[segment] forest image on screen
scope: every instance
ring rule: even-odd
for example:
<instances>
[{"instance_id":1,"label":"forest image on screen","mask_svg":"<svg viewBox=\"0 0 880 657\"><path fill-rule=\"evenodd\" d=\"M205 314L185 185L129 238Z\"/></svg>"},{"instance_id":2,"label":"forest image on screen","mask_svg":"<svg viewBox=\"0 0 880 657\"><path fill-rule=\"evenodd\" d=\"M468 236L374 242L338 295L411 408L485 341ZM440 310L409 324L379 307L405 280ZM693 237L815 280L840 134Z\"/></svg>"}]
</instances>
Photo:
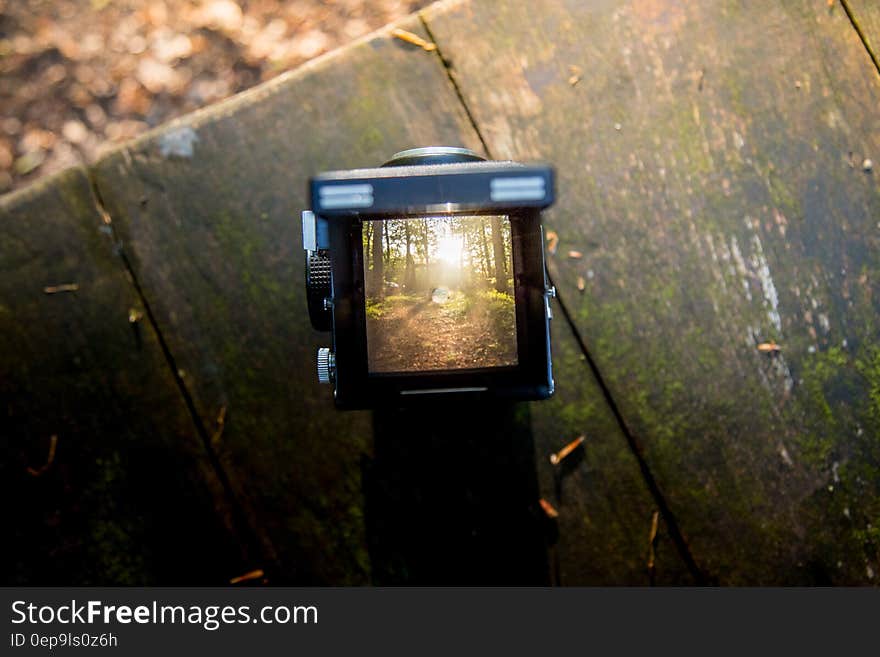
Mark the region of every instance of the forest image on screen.
<instances>
[{"instance_id":1,"label":"forest image on screen","mask_svg":"<svg viewBox=\"0 0 880 657\"><path fill-rule=\"evenodd\" d=\"M449 216L364 221L362 233L363 238L368 361L370 373L382 373L474 369L517 365L517 351L510 222L506 216Z\"/></svg>"}]
</instances>

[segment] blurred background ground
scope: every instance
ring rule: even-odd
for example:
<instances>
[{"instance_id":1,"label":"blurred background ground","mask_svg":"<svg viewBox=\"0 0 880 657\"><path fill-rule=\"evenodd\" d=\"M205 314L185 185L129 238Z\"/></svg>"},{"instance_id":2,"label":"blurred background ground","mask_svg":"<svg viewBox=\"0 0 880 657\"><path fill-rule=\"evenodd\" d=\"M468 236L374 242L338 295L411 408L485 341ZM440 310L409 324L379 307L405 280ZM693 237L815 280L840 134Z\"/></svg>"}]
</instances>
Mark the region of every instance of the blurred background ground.
<instances>
[{"instance_id":1,"label":"blurred background ground","mask_svg":"<svg viewBox=\"0 0 880 657\"><path fill-rule=\"evenodd\" d=\"M0 194L22 187L37 178L80 162L91 161L108 147L131 138L163 122L242 91L429 4L430 0L187 0L0 0Z\"/></svg>"}]
</instances>

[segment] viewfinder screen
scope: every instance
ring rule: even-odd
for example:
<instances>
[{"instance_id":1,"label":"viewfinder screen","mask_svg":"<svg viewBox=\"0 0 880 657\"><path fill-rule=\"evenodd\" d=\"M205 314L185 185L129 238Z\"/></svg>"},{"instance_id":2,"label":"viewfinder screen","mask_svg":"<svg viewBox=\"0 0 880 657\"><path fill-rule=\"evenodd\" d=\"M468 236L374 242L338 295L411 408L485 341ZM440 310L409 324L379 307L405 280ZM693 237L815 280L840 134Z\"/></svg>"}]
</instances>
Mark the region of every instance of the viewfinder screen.
<instances>
[{"instance_id":1,"label":"viewfinder screen","mask_svg":"<svg viewBox=\"0 0 880 657\"><path fill-rule=\"evenodd\" d=\"M404 373L486 368L517 365L517 352L510 223L507 216L443 216L364 221L362 232L364 263L368 366L371 373Z\"/></svg>"}]
</instances>

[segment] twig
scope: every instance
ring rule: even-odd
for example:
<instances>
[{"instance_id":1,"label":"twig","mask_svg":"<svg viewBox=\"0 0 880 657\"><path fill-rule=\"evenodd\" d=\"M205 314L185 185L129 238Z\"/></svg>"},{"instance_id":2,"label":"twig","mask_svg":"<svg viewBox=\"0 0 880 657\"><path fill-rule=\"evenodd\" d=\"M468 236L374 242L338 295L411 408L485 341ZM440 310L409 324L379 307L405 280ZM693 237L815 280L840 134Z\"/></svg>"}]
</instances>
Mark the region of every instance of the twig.
<instances>
[{"instance_id":1,"label":"twig","mask_svg":"<svg viewBox=\"0 0 880 657\"><path fill-rule=\"evenodd\" d=\"M217 427L211 439L212 445L216 445L219 441L223 433L225 425L225 418L227 410L226 404L220 407L216 421Z\"/></svg>"},{"instance_id":2,"label":"twig","mask_svg":"<svg viewBox=\"0 0 880 657\"><path fill-rule=\"evenodd\" d=\"M551 255L555 255L556 251L557 251L559 239L558 235L555 231L549 230L546 235L548 253Z\"/></svg>"},{"instance_id":3,"label":"twig","mask_svg":"<svg viewBox=\"0 0 880 657\"><path fill-rule=\"evenodd\" d=\"M655 566L655 545L658 532L659 518L659 511L655 510L652 516L651 526L649 534L649 551L647 565L649 571L653 571Z\"/></svg>"},{"instance_id":4,"label":"twig","mask_svg":"<svg viewBox=\"0 0 880 657\"><path fill-rule=\"evenodd\" d=\"M230 579L230 584L237 584L242 582L255 580L260 579L264 577L264 571L261 569L256 569L241 575Z\"/></svg>"},{"instance_id":5,"label":"twig","mask_svg":"<svg viewBox=\"0 0 880 657\"><path fill-rule=\"evenodd\" d=\"M559 514L557 510L546 500L543 498L539 498L539 503L542 509L548 518L553 519L558 518Z\"/></svg>"},{"instance_id":6,"label":"twig","mask_svg":"<svg viewBox=\"0 0 880 657\"><path fill-rule=\"evenodd\" d=\"M552 465L557 465L574 451L585 440L585 436L581 435L573 441L568 444L556 453L550 455L550 461Z\"/></svg>"},{"instance_id":7,"label":"twig","mask_svg":"<svg viewBox=\"0 0 880 657\"><path fill-rule=\"evenodd\" d=\"M56 452L58 437L54 433L51 437L48 455L46 463L36 469L29 466L27 468L27 472L34 477L38 477L45 473L52 464L54 460Z\"/></svg>"},{"instance_id":8,"label":"twig","mask_svg":"<svg viewBox=\"0 0 880 657\"><path fill-rule=\"evenodd\" d=\"M436 44L429 42L415 34L399 28L395 28L391 33L392 36L399 39L422 48L424 50L430 52L436 50Z\"/></svg>"},{"instance_id":9,"label":"twig","mask_svg":"<svg viewBox=\"0 0 880 657\"><path fill-rule=\"evenodd\" d=\"M65 292L74 292L79 289L79 285L76 283L70 283L66 284L62 284L54 286L46 286L43 290L45 294L53 294Z\"/></svg>"}]
</instances>

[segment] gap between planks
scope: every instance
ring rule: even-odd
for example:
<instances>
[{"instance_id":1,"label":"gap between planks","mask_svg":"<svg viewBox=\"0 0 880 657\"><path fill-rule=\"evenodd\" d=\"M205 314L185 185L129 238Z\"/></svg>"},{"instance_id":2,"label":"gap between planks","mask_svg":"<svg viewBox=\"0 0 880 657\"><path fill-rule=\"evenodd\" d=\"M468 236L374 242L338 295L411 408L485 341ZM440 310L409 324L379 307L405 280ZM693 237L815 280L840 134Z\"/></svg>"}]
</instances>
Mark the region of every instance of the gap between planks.
<instances>
[{"instance_id":1,"label":"gap between planks","mask_svg":"<svg viewBox=\"0 0 880 657\"><path fill-rule=\"evenodd\" d=\"M229 476L222 464L212 443L211 437L197 410L192 396L181 376L174 356L166 340L140 282L133 265L127 255L122 242L118 236L112 218L103 201L97 180L91 167L85 167L93 203L98 214L110 231L114 247L121 260L158 342L166 363L188 411L189 416L205 450L212 470L220 482L225 500L231 511L234 534L238 540L245 562L266 561L261 547L263 543L248 520L243 508L236 495Z\"/></svg>"},{"instance_id":2,"label":"gap between planks","mask_svg":"<svg viewBox=\"0 0 880 657\"><path fill-rule=\"evenodd\" d=\"M874 66L879 76L880 74L880 60L877 55L873 50L854 13L850 7L848 0L839 0L848 18L850 23L856 32L864 47Z\"/></svg>"},{"instance_id":3,"label":"gap between planks","mask_svg":"<svg viewBox=\"0 0 880 657\"><path fill-rule=\"evenodd\" d=\"M646 460L640 443L629 427L617 403L579 331L557 287L556 300L591 373L602 393L604 399L626 441L630 451L636 460L644 482L665 520L670 536L687 568L697 585L708 585L715 582L697 563L662 490L656 480ZM494 159L487 143L466 100L449 62L443 54L443 50L430 28L423 12L418 12L419 19L431 42L436 45L436 53L451 85L462 107L488 158ZM554 285L548 270L546 274L551 285Z\"/></svg>"}]
</instances>

